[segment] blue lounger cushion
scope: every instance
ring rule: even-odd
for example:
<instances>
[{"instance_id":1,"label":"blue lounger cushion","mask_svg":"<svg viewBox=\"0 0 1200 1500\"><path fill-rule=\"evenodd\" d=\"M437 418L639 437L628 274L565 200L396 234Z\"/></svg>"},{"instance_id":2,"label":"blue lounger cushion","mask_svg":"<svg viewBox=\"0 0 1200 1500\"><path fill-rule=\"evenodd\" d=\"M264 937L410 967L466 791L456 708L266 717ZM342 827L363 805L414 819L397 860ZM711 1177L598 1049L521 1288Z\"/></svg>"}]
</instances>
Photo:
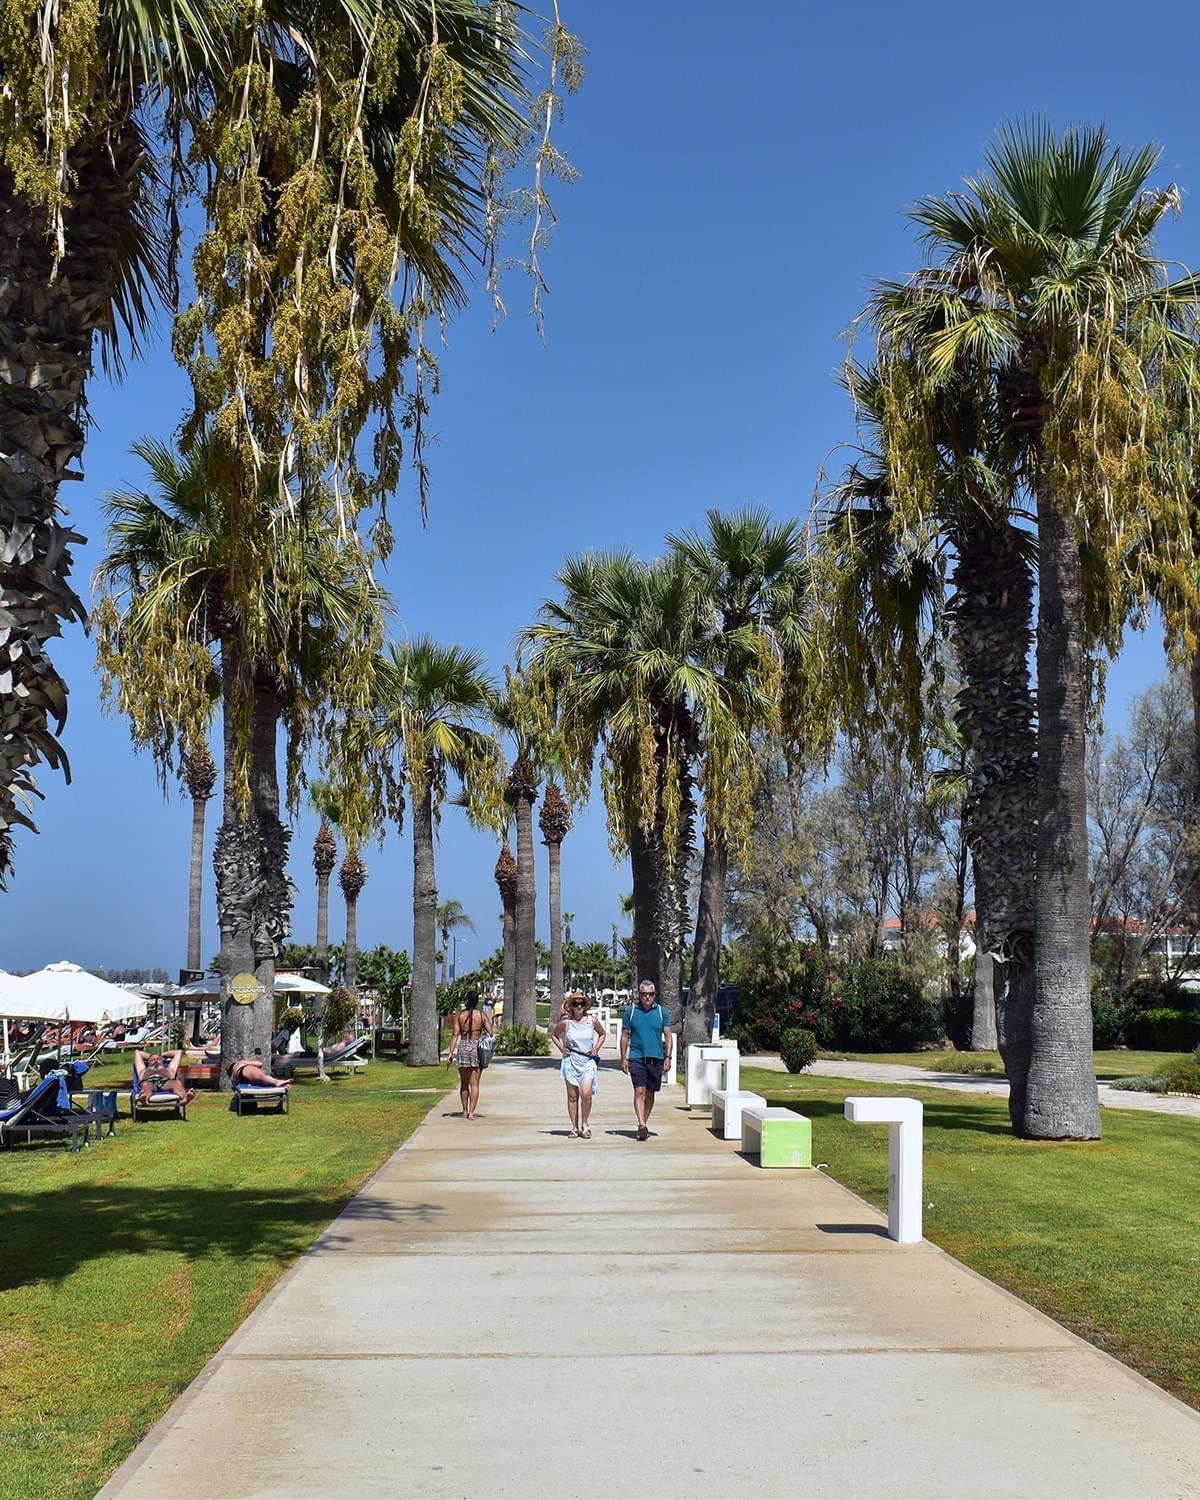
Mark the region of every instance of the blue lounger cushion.
<instances>
[{"instance_id":1,"label":"blue lounger cushion","mask_svg":"<svg viewBox=\"0 0 1200 1500\"><path fill-rule=\"evenodd\" d=\"M236 1092L251 1095L278 1095L288 1092L283 1085L238 1084L235 1088Z\"/></svg>"}]
</instances>

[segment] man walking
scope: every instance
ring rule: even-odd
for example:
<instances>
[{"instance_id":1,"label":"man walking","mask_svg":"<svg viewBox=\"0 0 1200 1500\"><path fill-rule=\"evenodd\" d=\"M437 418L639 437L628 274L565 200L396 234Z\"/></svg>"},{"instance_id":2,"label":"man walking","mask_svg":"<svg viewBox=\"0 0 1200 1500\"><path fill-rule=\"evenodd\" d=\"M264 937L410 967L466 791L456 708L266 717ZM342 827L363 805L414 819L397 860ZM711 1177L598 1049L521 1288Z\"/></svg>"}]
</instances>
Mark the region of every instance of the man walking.
<instances>
[{"instance_id":1,"label":"man walking","mask_svg":"<svg viewBox=\"0 0 1200 1500\"><path fill-rule=\"evenodd\" d=\"M644 980L639 986L637 1003L630 1006L624 1015L620 1044L622 1070L630 1075L634 1092L634 1107L638 1126L637 1139L644 1140L649 1137L648 1123L657 1093L661 1087L664 1068L669 1065L672 1053L672 1037L669 1015L657 1001L655 984Z\"/></svg>"}]
</instances>

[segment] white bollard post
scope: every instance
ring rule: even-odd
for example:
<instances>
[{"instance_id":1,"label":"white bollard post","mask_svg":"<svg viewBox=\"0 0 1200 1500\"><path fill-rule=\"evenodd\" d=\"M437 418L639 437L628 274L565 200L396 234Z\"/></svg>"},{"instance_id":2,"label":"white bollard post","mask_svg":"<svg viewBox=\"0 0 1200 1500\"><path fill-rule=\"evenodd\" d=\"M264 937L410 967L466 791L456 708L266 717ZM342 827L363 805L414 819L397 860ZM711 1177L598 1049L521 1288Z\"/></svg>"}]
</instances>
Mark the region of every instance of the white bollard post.
<instances>
[{"instance_id":1,"label":"white bollard post","mask_svg":"<svg viewBox=\"0 0 1200 1500\"><path fill-rule=\"evenodd\" d=\"M923 1204L923 1105L918 1101L908 1098L858 1096L845 1098L844 1116L850 1123L886 1123L889 1127L889 1179L888 1208L889 1236L901 1244L919 1243L922 1238Z\"/></svg>"}]
</instances>

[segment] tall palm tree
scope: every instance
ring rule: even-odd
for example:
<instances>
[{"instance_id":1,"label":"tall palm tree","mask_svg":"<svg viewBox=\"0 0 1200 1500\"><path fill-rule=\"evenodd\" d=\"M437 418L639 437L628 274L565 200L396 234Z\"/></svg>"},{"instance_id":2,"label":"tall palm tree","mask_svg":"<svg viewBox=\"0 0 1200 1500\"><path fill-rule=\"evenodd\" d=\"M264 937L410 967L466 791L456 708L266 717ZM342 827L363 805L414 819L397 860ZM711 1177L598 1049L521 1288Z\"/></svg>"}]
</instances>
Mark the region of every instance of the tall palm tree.
<instances>
[{"instance_id":1,"label":"tall palm tree","mask_svg":"<svg viewBox=\"0 0 1200 1500\"><path fill-rule=\"evenodd\" d=\"M446 986L449 981L449 955L452 936L455 932L465 930L474 933L475 929L472 921L460 902L456 900L448 900L437 907L437 924L441 935L443 952L442 985Z\"/></svg>"},{"instance_id":2,"label":"tall palm tree","mask_svg":"<svg viewBox=\"0 0 1200 1500\"><path fill-rule=\"evenodd\" d=\"M206 744L200 743L182 758L182 775L192 802L192 828L189 882L188 969L194 971L202 970L202 879L206 804L212 796L218 777L217 766Z\"/></svg>"},{"instance_id":3,"label":"tall palm tree","mask_svg":"<svg viewBox=\"0 0 1200 1500\"><path fill-rule=\"evenodd\" d=\"M494 871L494 875L502 902L502 943L505 1016L509 1024L513 1024L513 996L515 992L515 918L518 876L516 860L506 839L502 845Z\"/></svg>"},{"instance_id":4,"label":"tall palm tree","mask_svg":"<svg viewBox=\"0 0 1200 1500\"><path fill-rule=\"evenodd\" d=\"M413 841L413 966L409 1061L415 1067L436 1064L440 1054L436 982L437 901L434 844L436 826L451 772L462 781L469 802L496 773L497 748L487 729L495 690L481 655L457 645L442 645L423 635L402 646L393 646L377 660L373 738L376 749L388 758L395 778L407 785L412 807Z\"/></svg>"},{"instance_id":5,"label":"tall palm tree","mask_svg":"<svg viewBox=\"0 0 1200 1500\"><path fill-rule=\"evenodd\" d=\"M346 929L342 984L350 993L355 993L357 977L357 908L360 897L367 880L367 868L365 862L356 850L348 848L339 871L339 883L344 897L346 916Z\"/></svg>"},{"instance_id":6,"label":"tall palm tree","mask_svg":"<svg viewBox=\"0 0 1200 1500\"><path fill-rule=\"evenodd\" d=\"M161 760L169 760L174 736L162 702L168 692L180 692L181 739L195 744L207 712L208 686L215 664L221 680L223 710L224 814L215 849L223 999L222 1060L231 1061L269 1047L276 951L288 931L292 888L285 871L290 834L282 823L277 741L280 723L287 730L289 767L295 772L315 730L311 706L382 616L382 596L353 539L343 541L285 497L262 498L274 515L278 592L266 599L254 631L262 645L250 648L246 620L230 599L229 580L239 563L239 548L230 546L220 474L210 466L211 447L201 439L184 458L158 441L142 440L133 448L152 474L153 492L120 489L107 495L108 551L97 571L97 624L101 665L140 745L149 745ZM196 660L183 659L183 689L144 642L171 635L178 628L191 639ZM233 1000L229 982L240 973L254 973L258 998L249 1006ZM247 739L250 761L248 788L239 772ZM249 684L251 710L248 721L242 711L242 690Z\"/></svg>"},{"instance_id":7,"label":"tall palm tree","mask_svg":"<svg viewBox=\"0 0 1200 1500\"><path fill-rule=\"evenodd\" d=\"M1129 605L1147 587L1138 552L1167 551L1184 562L1191 549L1188 484L1158 460L1169 417L1163 391L1166 368L1195 386L1193 349L1176 335L1180 308L1195 301L1191 279L1172 287L1152 244L1156 226L1179 203L1177 190L1147 187L1159 154L1150 147L1125 155L1098 129L1071 129L1059 139L1043 124L1004 130L986 154L986 171L958 195L922 200L911 213L925 239L929 264L904 284L883 284L872 299L880 377L886 389L895 493L909 495L911 509L928 493L929 410L950 386L979 392L982 405L1000 413L1010 474L1032 501L1038 539L1035 989L1021 1134L1043 1138L1097 1138L1100 1124L1092 1057L1085 761L1086 658L1091 639L1083 586L1081 542L1111 585L1098 635L1114 648Z\"/></svg>"},{"instance_id":8,"label":"tall palm tree","mask_svg":"<svg viewBox=\"0 0 1200 1500\"><path fill-rule=\"evenodd\" d=\"M570 787L584 794L596 752L602 751L610 830L629 850L634 900L634 945L639 981L653 980L676 1023L680 1010L688 864L692 856L698 760L704 739L713 746L731 741L735 698L762 687L756 669L736 683L724 680L706 652L711 610L691 568L677 555L644 565L626 553L570 558L558 575L566 598L543 605L540 620L523 634L523 642L532 655L531 672L555 694L559 733ZM731 756L721 764L721 776L735 780L751 768Z\"/></svg>"},{"instance_id":9,"label":"tall palm tree","mask_svg":"<svg viewBox=\"0 0 1200 1500\"><path fill-rule=\"evenodd\" d=\"M977 1018L971 1046L990 1049L999 1041L1010 1083L1009 1105L1014 1126L1023 1120L1033 1003L1034 955L1032 898L1036 855L1036 767L1033 693L1027 661L1033 636L1033 580L1037 546L1003 466L998 415L950 388L928 412L937 460L929 477L932 499L921 535L906 536L891 488L883 391L875 371L851 366L845 372L867 445L833 490L821 521L818 569L823 585L824 659L836 685L833 695L843 725L897 733L920 755L928 679L937 666L935 643L948 635L959 669L954 726L967 751L965 814L974 875L977 947Z\"/></svg>"},{"instance_id":10,"label":"tall palm tree","mask_svg":"<svg viewBox=\"0 0 1200 1500\"><path fill-rule=\"evenodd\" d=\"M313 847L313 863L317 884L316 932L314 959L318 980L325 985L329 982L329 948L328 925L329 887L331 877L337 864L337 842L333 830L341 822L341 809L335 792L328 783L318 781L311 784L309 791L310 804L320 817L320 823Z\"/></svg>"},{"instance_id":11,"label":"tall palm tree","mask_svg":"<svg viewBox=\"0 0 1200 1500\"><path fill-rule=\"evenodd\" d=\"M710 509L705 532L668 537L676 556L692 571L708 616L706 637L697 647L697 656L717 673L722 712L714 724L700 723L705 771L705 828L692 973L682 1035L683 1044L700 1043L710 1035L718 990L731 832L748 832L756 737L776 726L784 712L794 739L803 734L803 694L799 688L806 663L811 595L803 530L797 521L775 523L766 509L749 507L728 515Z\"/></svg>"},{"instance_id":12,"label":"tall palm tree","mask_svg":"<svg viewBox=\"0 0 1200 1500\"><path fill-rule=\"evenodd\" d=\"M550 1017L552 1023L561 1012L565 993L563 949L571 943L571 924L574 914L561 912L561 845L572 825L571 809L558 786L552 781L547 785L539 818L539 824L548 853L548 900L551 941L550 980Z\"/></svg>"},{"instance_id":13,"label":"tall palm tree","mask_svg":"<svg viewBox=\"0 0 1200 1500\"><path fill-rule=\"evenodd\" d=\"M207 171L214 194L228 188L224 173L248 170L268 201L295 183L297 172L270 180L287 147L278 128L271 151L224 151L227 131L261 126L257 111L315 117L293 165L330 204L346 187L346 149L357 151L353 206L393 238L403 284L418 285L444 307L463 300L457 266L489 233L495 163L516 143L530 105L525 39L506 13L476 0L350 0L320 9L277 0L246 10L201 0L170 0L149 7L132 0L104 0L82 11L53 8L2 28L0 64L8 103L0 122L0 195L5 205L0 244L0 504L0 560L6 593L17 602L0 655L0 679L11 669L22 691L11 696L0 752L0 881L11 863L11 827L30 821L33 765L66 765L50 724L65 720L67 689L45 649L64 623L84 615L69 580L76 534L58 520L57 493L83 451L88 383L98 338L115 364L151 325L154 301L174 288L177 215L186 196ZM354 271L337 212L312 212L307 221L330 239L328 263L359 282L379 246ZM305 414L321 385L317 345L297 352L289 406ZM425 117L438 86L429 74L447 62L455 93L453 108ZM571 87L578 66L571 39L556 27L550 49ZM216 282L243 263L291 268L296 258L233 254L233 245ZM161 160L178 161L180 139L188 139L198 171L160 171ZM328 297L314 304L315 320L347 307L357 299ZM333 93L360 101L358 111L321 109ZM259 91L244 88L247 57L269 84ZM436 148L411 151L413 126ZM324 170L312 174L309 140ZM346 341L325 340L337 360ZM407 341L391 335L384 342L395 351ZM246 575L266 578L248 557ZM352 448L357 430L337 437Z\"/></svg>"}]
</instances>

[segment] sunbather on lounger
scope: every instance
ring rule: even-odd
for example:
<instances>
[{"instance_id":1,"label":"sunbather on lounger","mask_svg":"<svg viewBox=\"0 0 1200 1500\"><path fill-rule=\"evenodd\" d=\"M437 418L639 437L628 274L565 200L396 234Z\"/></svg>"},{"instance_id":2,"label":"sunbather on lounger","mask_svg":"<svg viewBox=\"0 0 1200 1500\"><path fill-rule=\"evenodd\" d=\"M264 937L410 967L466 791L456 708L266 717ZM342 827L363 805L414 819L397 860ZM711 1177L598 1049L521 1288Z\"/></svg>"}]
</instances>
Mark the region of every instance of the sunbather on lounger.
<instances>
[{"instance_id":1,"label":"sunbather on lounger","mask_svg":"<svg viewBox=\"0 0 1200 1500\"><path fill-rule=\"evenodd\" d=\"M255 1057L236 1061L230 1065L229 1072L232 1083L235 1087L240 1084L250 1084L262 1086L291 1088L291 1080L275 1077L264 1067L260 1054Z\"/></svg>"},{"instance_id":2,"label":"sunbather on lounger","mask_svg":"<svg viewBox=\"0 0 1200 1500\"><path fill-rule=\"evenodd\" d=\"M134 1059L134 1071L138 1086L139 1099L146 1104L155 1092L167 1092L175 1094L185 1103L190 1103L195 1096L195 1089L186 1088L177 1075L183 1059L182 1051L178 1050L168 1056L163 1054L147 1053L137 1050Z\"/></svg>"}]
</instances>

